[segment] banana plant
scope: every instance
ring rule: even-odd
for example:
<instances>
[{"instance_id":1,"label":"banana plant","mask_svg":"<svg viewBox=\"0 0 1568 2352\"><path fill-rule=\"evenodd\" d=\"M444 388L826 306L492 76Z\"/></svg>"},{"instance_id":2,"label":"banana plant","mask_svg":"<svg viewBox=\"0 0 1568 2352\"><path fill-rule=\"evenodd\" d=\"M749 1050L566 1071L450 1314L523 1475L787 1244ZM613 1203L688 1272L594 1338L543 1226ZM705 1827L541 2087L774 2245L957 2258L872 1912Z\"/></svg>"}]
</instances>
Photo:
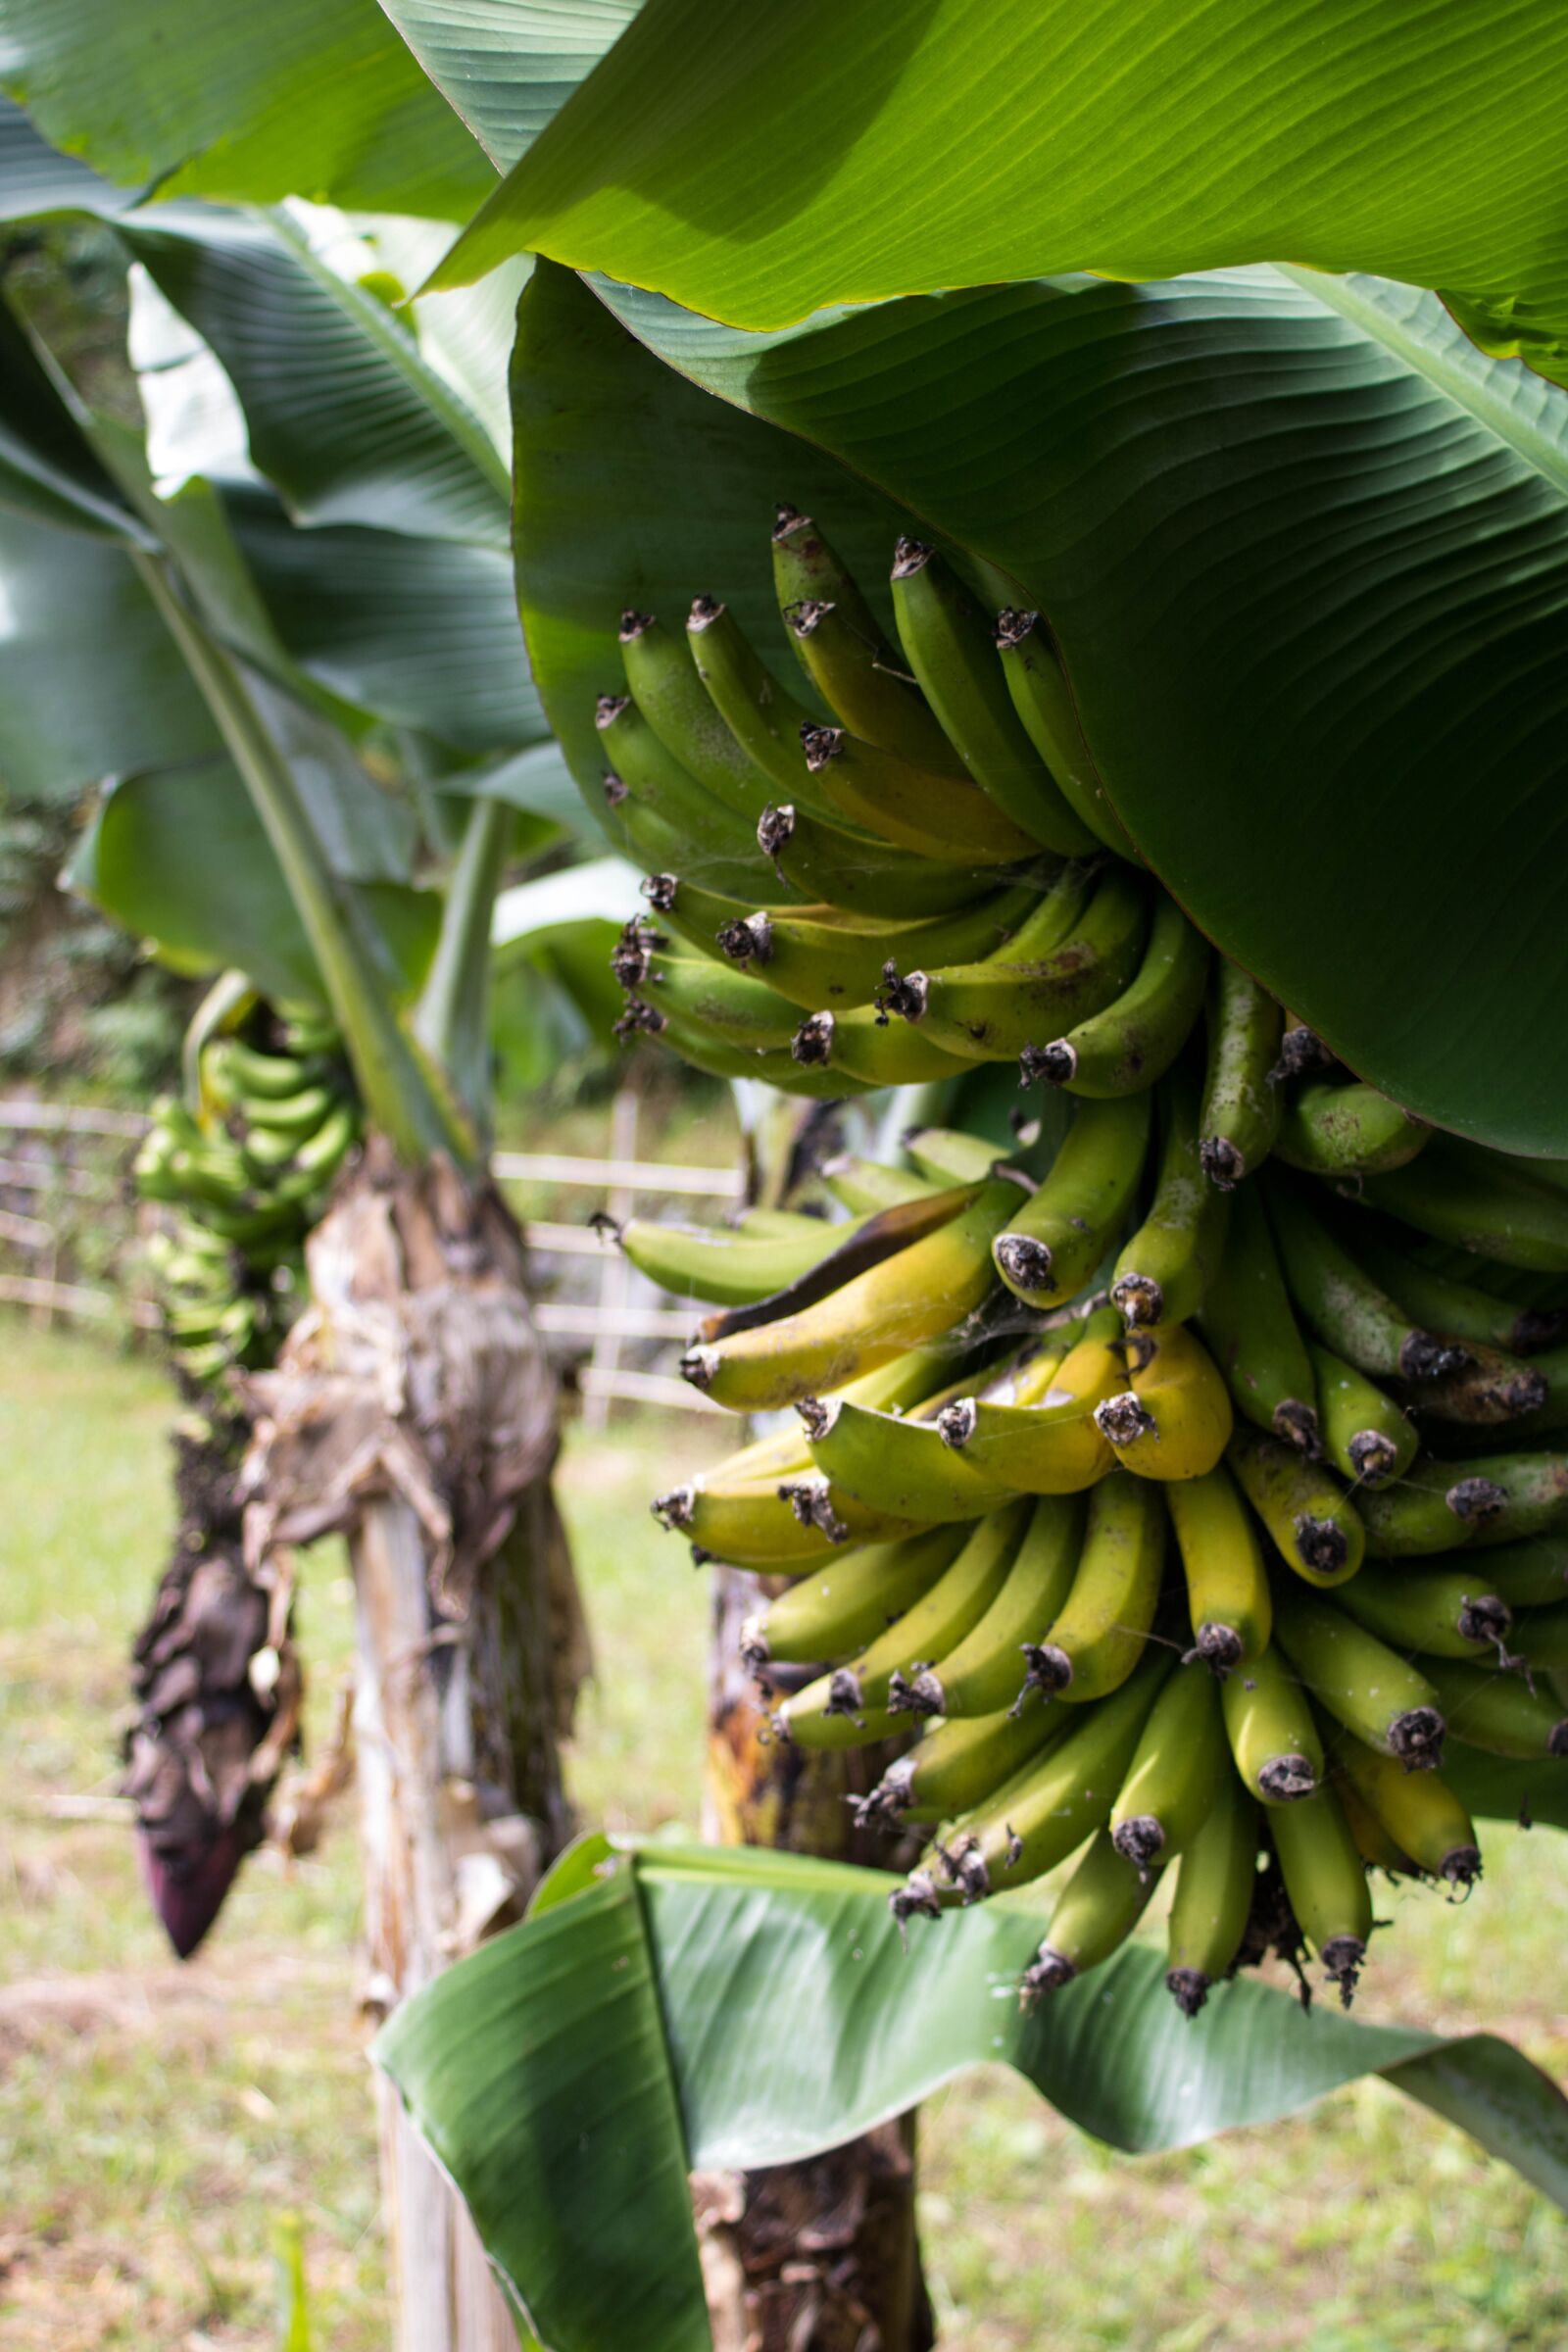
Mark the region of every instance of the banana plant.
<instances>
[{"instance_id":1,"label":"banana plant","mask_svg":"<svg viewBox=\"0 0 1568 2352\"><path fill-rule=\"evenodd\" d=\"M319 207L227 213L190 200L146 215L0 107L0 191L12 219L95 218L120 244L146 431L92 410L18 313L0 309L0 556L5 777L23 791L73 800L107 775L71 871L72 886L187 973L222 971L192 1038L193 1079L244 1119L210 1152L209 1185L235 1159L244 1197L206 1207L220 1246L190 1278L229 1280L225 1234L280 1256L262 1175L280 1164L296 1198L318 1198L355 1124L339 1079L343 1056L369 1135L309 1247L314 1301L274 1368L203 1391L205 1434L186 1423L181 1535L137 1662L143 1720L131 1768L155 1899L181 1952L204 1935L249 1843L298 1715L298 1677L289 1618L291 1538L341 1524L360 1584L361 1814L376 1996L389 2007L522 1895L566 1827L556 1746L582 1665L581 1622L548 1477L557 1440L555 1386L528 1313L519 1235L484 1177L493 1075L490 978L498 895L514 860L571 855L573 805L531 684L512 593L505 359L514 292L437 304L427 331L388 308L442 234L420 220L363 226ZM389 2224L409 2340L433 2346L514 2340L468 2224L388 2102ZM582 973L618 877L601 867L521 884L506 895L513 1032L549 1039L552 1003L607 1032L603 996ZM245 1754L175 1754L166 1689L171 1665L194 1668L216 1723L250 1726ZM206 1690L203 1660L236 1644L246 1666L237 1691ZM209 1304L199 1297L171 1333L188 1378L207 1360L189 1337ZM484 1817L463 1818L452 1786L495 1791ZM407 1661L428 1655L441 1645L443 1694ZM193 1802L170 1805L168 1766Z\"/></svg>"}]
</instances>

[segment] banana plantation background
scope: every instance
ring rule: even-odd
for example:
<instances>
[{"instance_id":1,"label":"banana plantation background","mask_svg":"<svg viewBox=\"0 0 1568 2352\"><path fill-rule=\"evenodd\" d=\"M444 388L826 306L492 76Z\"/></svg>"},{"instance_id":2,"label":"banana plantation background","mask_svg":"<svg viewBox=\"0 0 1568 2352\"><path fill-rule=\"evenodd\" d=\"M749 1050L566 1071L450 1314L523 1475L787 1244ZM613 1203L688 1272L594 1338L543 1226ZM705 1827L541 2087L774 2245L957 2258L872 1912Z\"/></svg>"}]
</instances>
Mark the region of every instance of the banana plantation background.
<instances>
[{"instance_id":1,"label":"banana plantation background","mask_svg":"<svg viewBox=\"0 0 1568 2352\"><path fill-rule=\"evenodd\" d=\"M795 0L0 0L0 1394L4 1399L0 2345L850 2352L1062 2344L1493 2352L1568 2335L1562 1827L1568 1827L1568 938L1561 921L1568 634L1568 27L1544 0L1112 0L1109 6Z\"/></svg>"}]
</instances>

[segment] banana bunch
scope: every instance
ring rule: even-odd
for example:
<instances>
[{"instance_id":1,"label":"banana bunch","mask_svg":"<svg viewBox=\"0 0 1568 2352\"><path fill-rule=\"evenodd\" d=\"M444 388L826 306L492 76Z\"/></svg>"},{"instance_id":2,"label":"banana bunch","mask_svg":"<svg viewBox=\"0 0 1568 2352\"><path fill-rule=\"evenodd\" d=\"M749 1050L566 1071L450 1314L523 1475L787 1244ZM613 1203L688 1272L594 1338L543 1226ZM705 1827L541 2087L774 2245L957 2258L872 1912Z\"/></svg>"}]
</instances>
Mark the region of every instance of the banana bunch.
<instances>
[{"instance_id":1,"label":"banana bunch","mask_svg":"<svg viewBox=\"0 0 1568 2352\"><path fill-rule=\"evenodd\" d=\"M900 1920L1025 1884L1083 1850L1021 1989L1032 2001L1115 1950L1169 1869L1170 1989L1189 2016L1235 1966L1308 1946L1348 2003L1367 1951L1372 1866L1463 1889L1481 1871L1474 1824L1442 1771L1446 1740L1561 1769L1568 1745L1568 1165L1516 1160L1433 1131L1342 1066L1317 1036L1199 935L1146 868L1102 796L1053 644L1034 613L984 612L939 552L906 538L893 557L894 644L814 523L784 507L772 538L777 604L811 702L784 690L723 604L699 596L682 635L643 612L621 617L623 678L597 708L608 821L647 869L648 914L627 925L612 961L628 997L623 1034L657 1033L699 1068L829 1098L1017 1060L1021 1087L1053 1109L1006 1153L983 1137L934 1128L906 1138L906 1166L841 1158L820 1170L831 1215L759 1210L719 1233L633 1221L619 1239L636 1265L707 1313L681 1369L732 1411L796 1416L653 1506L699 1553L794 1581L747 1629L748 1655L803 1746L913 1739L864 1803L870 1819L930 1829L928 1854L892 1898Z\"/></svg>"},{"instance_id":2,"label":"banana bunch","mask_svg":"<svg viewBox=\"0 0 1568 2352\"><path fill-rule=\"evenodd\" d=\"M241 1034L217 1034L201 1046L196 1109L173 1096L160 1099L133 1171L139 1195L167 1205L172 1214L147 1246L172 1356L179 1370L198 1386L218 1382L230 1367L270 1364L305 1295L304 1238L318 1220L337 1172L361 1133L358 1108L330 1023L307 1018L280 1020L248 1004Z\"/></svg>"}]
</instances>

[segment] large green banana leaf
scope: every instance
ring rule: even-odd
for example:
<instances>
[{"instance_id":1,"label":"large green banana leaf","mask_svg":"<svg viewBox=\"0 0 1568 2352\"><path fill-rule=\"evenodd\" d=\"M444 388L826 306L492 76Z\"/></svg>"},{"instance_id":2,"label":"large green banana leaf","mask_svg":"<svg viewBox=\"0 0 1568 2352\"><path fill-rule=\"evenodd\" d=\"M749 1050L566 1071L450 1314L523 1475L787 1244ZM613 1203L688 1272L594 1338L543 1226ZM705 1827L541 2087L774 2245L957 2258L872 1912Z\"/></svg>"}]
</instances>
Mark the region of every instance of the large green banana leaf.
<instances>
[{"instance_id":1,"label":"large green banana leaf","mask_svg":"<svg viewBox=\"0 0 1568 2352\"><path fill-rule=\"evenodd\" d=\"M924 0L893 10L872 0L803 0L785 9L744 0L652 0L491 198L441 275L447 283L522 248L662 291L701 312L757 329L788 324L825 304L1083 270L1146 279L1261 260L1374 272L1456 294L1496 349L1521 345L1550 369L1568 365L1568 222L1561 200L1562 122L1568 110L1568 18L1555 0L1452 10L1422 0L1026 0L978 12L972 0Z\"/></svg>"},{"instance_id":2,"label":"large green banana leaf","mask_svg":"<svg viewBox=\"0 0 1568 2352\"><path fill-rule=\"evenodd\" d=\"M265 832L242 781L226 758L220 756L184 766L128 774L108 786L65 878L68 885L176 970L203 975L238 964L276 1002L325 1002L319 971ZM413 1000L429 965L440 922L440 894L386 878L360 886L357 894L379 952L388 991L401 1002Z\"/></svg>"},{"instance_id":3,"label":"large green banana leaf","mask_svg":"<svg viewBox=\"0 0 1568 2352\"><path fill-rule=\"evenodd\" d=\"M642 0L381 0L386 12L425 70L497 165L506 170L516 162L636 15Z\"/></svg>"},{"instance_id":4,"label":"large green banana leaf","mask_svg":"<svg viewBox=\"0 0 1568 2352\"><path fill-rule=\"evenodd\" d=\"M1208 932L1326 1035L1353 1067L1423 1115L1522 1152L1568 1152L1568 934L1559 918L1568 679L1568 393L1470 346L1432 298L1367 278L1343 281L1261 269L1136 288L1079 277L899 302L822 317L793 333L749 337L649 296L539 266L523 296L514 383L519 594L545 710L587 790L595 788L590 698L615 681L614 614L629 600L679 615L695 592L726 596L753 627L769 603L767 526L775 498L808 507L868 577L884 569L900 505L925 529L1004 572L1013 598L1049 614L1108 793L1151 862Z\"/></svg>"},{"instance_id":5,"label":"large green banana leaf","mask_svg":"<svg viewBox=\"0 0 1568 2352\"><path fill-rule=\"evenodd\" d=\"M479 1950L402 2009L383 2032L375 2053L467 2200L487 2248L550 2352L598 2352L623 2341L634 2310L639 2352L708 2352L710 2341L686 2186L686 2169L747 2168L805 2157L919 2103L963 2068L991 2059L1010 2063L1079 2127L1126 2151L1183 2148L1230 2127L1275 2120L1370 2072L1470 2132L1561 2205L1568 2205L1568 2101L1512 2046L1490 2035L1444 2036L1355 2022L1245 1977L1217 1989L1196 2022L1181 2017L1164 1988L1162 1956L1138 1945L1024 2017L1011 1990L1042 1934L1042 1919L1004 1899L912 1929L905 1950L878 1873L764 1853L659 1845L612 1863L605 1839L590 1839L565 1857L527 1923Z\"/></svg>"},{"instance_id":6,"label":"large green banana leaf","mask_svg":"<svg viewBox=\"0 0 1568 2352\"><path fill-rule=\"evenodd\" d=\"M372 210L465 218L495 182L492 168L371 0L0 0L0 84L30 110L48 138L122 185L237 200L273 201L292 194Z\"/></svg>"}]
</instances>

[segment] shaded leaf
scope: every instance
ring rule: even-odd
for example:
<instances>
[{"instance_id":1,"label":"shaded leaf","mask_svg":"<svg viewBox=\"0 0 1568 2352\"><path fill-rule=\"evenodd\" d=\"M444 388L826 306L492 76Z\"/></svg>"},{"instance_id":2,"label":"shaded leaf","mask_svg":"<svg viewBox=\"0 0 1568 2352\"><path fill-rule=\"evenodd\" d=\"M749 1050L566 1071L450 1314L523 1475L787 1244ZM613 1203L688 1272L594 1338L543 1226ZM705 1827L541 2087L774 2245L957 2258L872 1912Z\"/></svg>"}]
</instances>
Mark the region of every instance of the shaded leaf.
<instances>
[{"instance_id":1,"label":"shaded leaf","mask_svg":"<svg viewBox=\"0 0 1568 2352\"><path fill-rule=\"evenodd\" d=\"M120 184L236 200L272 201L292 193L367 208L464 219L494 183L491 167L376 7L364 0L276 0L265 10L227 0L6 0L0 29L0 84L28 110L47 138Z\"/></svg>"},{"instance_id":2,"label":"shaded leaf","mask_svg":"<svg viewBox=\"0 0 1568 2352\"><path fill-rule=\"evenodd\" d=\"M281 1002L325 1001L318 969L264 828L240 777L224 756L180 766L125 775L108 787L67 875L68 884L124 929L149 941L159 957L189 974L240 965L268 995ZM438 896L388 881L367 887L364 897L386 954L396 994L412 998L428 964L439 921Z\"/></svg>"},{"instance_id":3,"label":"shaded leaf","mask_svg":"<svg viewBox=\"0 0 1568 2352\"><path fill-rule=\"evenodd\" d=\"M1198 2021L1183 2019L1164 1988L1161 1956L1137 1945L1023 2017L1012 1990L1043 1931L1040 1917L1002 1900L929 1924L903 1950L881 1874L763 1852L652 1846L583 1890L604 1853L591 1841L564 1859L565 1900L546 1889L529 1922L484 1947L403 2008L382 2033L376 2054L471 2205L481 2235L554 2352L594 2352L612 2339L607 2296L650 2295L641 2341L661 2352L704 2352L710 2342L681 2172L787 2162L831 2146L919 2102L964 2067L989 2059L1009 2062L1074 2122L1121 2149L1184 2147L1224 2129L1289 2115L1339 2084L1374 2071L1465 2129L1559 2202L1568 2204L1568 2101L1517 2051L1491 2036L1444 2037L1355 2022L1245 1978L1216 1989ZM561 2250L589 2242L602 2251L593 2264L564 2265ZM616 2228L593 2234L608 2210Z\"/></svg>"},{"instance_id":4,"label":"shaded leaf","mask_svg":"<svg viewBox=\"0 0 1568 2352\"><path fill-rule=\"evenodd\" d=\"M1568 230L1560 201L1560 125L1568 99L1568 22L1555 0L1520 0L1436 19L1427 0L1116 0L1088 12L1073 0L1020 0L977 28L971 0L925 0L895 10L806 0L784 11L741 0L652 0L489 202L441 271L445 283L523 249L663 292L695 310L756 329L789 324L824 305L1079 270L1143 280L1265 260L1379 274L1459 293L1488 331L1521 337L1552 367L1568 361Z\"/></svg>"},{"instance_id":5,"label":"shaded leaf","mask_svg":"<svg viewBox=\"0 0 1568 2352\"><path fill-rule=\"evenodd\" d=\"M753 628L768 600L766 520L774 497L809 507L873 586L890 551L898 499L926 530L999 568L1055 631L1098 766L1124 822L1196 921L1330 1040L1352 1067L1423 1115L1523 1152L1568 1151L1568 1034L1556 1016L1568 979L1568 939L1557 913L1568 701L1568 509L1559 486L1568 439L1568 394L1473 350L1429 296L1259 270L1135 288L1077 278L913 300L820 318L792 334L747 337L647 295L601 285L598 297L672 368L720 397L709 418L609 329L582 281L542 264L522 297L515 389L519 589L539 686L580 782L594 783L588 697L613 680L608 635L622 601L681 612L692 593L724 595ZM803 443L747 434L741 407ZM888 494L883 526L848 468ZM761 641L781 659L777 621Z\"/></svg>"}]
</instances>

